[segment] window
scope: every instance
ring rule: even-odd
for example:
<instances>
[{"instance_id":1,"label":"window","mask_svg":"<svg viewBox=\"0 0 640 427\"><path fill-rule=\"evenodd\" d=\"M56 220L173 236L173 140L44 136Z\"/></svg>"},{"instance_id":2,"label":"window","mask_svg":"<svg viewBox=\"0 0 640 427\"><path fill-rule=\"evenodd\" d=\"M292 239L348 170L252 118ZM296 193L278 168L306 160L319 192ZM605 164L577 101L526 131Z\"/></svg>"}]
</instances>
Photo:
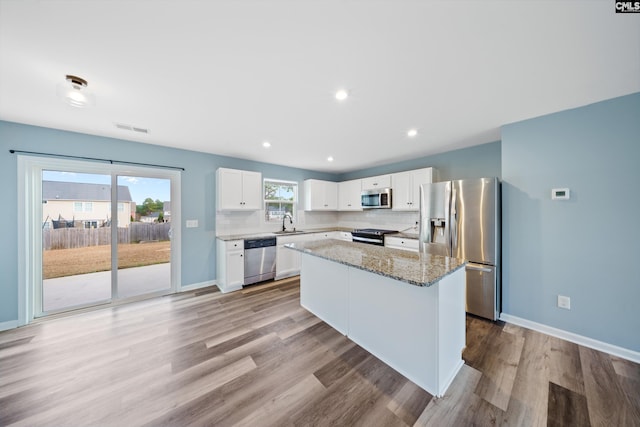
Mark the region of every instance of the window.
<instances>
[{"instance_id":1,"label":"window","mask_svg":"<svg viewBox=\"0 0 640 427\"><path fill-rule=\"evenodd\" d=\"M292 219L295 219L295 209L297 202L297 191L298 183L294 182L278 180L264 179L264 209L266 222L280 222L286 214L291 215Z\"/></svg>"},{"instance_id":2,"label":"window","mask_svg":"<svg viewBox=\"0 0 640 427\"><path fill-rule=\"evenodd\" d=\"M84 205L84 211L87 212L92 212L92 202L85 202Z\"/></svg>"},{"instance_id":3,"label":"window","mask_svg":"<svg viewBox=\"0 0 640 427\"><path fill-rule=\"evenodd\" d=\"M74 202L74 212L82 212L83 208L83 203L81 202Z\"/></svg>"}]
</instances>

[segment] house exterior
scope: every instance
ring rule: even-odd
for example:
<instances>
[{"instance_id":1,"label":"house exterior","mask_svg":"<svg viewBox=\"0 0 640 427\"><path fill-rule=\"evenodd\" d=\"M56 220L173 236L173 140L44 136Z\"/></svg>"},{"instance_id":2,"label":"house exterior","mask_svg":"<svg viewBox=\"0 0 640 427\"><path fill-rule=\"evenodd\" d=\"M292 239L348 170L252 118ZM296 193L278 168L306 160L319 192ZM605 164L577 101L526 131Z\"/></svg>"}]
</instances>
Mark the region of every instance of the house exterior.
<instances>
[{"instance_id":1,"label":"house exterior","mask_svg":"<svg viewBox=\"0 0 640 427\"><path fill-rule=\"evenodd\" d=\"M70 226L85 228L96 228L111 225L111 186L102 184L68 182L56 181L42 181L43 209L43 229L50 228L61 228ZM131 221L131 215L135 213L135 204L132 200L128 186L118 186L118 214L117 221L118 227L128 227Z\"/></svg>"},{"instance_id":2,"label":"house exterior","mask_svg":"<svg viewBox=\"0 0 640 427\"><path fill-rule=\"evenodd\" d=\"M171 222L171 201L163 201L162 219L160 216L160 212L151 212L147 215L143 215L137 217L137 220L144 223L155 223L162 222L166 223ZM135 206L133 208L135 211Z\"/></svg>"}]
</instances>

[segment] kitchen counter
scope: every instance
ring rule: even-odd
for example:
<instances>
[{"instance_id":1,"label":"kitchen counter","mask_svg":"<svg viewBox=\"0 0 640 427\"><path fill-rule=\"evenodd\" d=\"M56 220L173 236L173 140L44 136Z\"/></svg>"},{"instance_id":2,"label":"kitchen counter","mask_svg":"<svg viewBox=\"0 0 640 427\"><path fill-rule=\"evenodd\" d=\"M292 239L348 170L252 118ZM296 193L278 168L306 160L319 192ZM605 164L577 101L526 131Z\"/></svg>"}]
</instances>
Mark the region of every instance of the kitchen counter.
<instances>
[{"instance_id":1,"label":"kitchen counter","mask_svg":"<svg viewBox=\"0 0 640 427\"><path fill-rule=\"evenodd\" d=\"M279 234L275 232L261 232L249 233L230 235L222 235L216 236L216 238L225 241L238 240L251 239L265 237L270 237L287 236L320 233L326 232L337 231L351 232L353 228L339 227L327 227L325 228L308 229L306 228L299 232L291 233Z\"/></svg>"},{"instance_id":2,"label":"kitchen counter","mask_svg":"<svg viewBox=\"0 0 640 427\"><path fill-rule=\"evenodd\" d=\"M421 254L378 246L330 239L322 241L308 241L284 245L291 249L380 275L403 282L418 286L431 286L439 281L444 277L463 267L465 262L456 258L427 254Z\"/></svg>"},{"instance_id":3,"label":"kitchen counter","mask_svg":"<svg viewBox=\"0 0 640 427\"><path fill-rule=\"evenodd\" d=\"M300 305L434 396L443 396L463 364L462 354L465 344L465 276L464 261L441 256L425 255L372 245L328 239L320 241L305 241L288 245L287 250L301 255L300 280Z\"/></svg>"}]
</instances>

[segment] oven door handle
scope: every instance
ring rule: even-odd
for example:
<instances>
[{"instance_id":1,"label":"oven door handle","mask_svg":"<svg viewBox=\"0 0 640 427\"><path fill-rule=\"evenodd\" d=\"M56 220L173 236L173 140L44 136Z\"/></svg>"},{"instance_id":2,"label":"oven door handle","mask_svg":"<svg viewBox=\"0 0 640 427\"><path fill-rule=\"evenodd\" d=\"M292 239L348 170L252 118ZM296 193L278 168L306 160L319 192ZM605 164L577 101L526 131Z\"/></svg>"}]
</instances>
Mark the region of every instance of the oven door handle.
<instances>
[{"instance_id":1,"label":"oven door handle","mask_svg":"<svg viewBox=\"0 0 640 427\"><path fill-rule=\"evenodd\" d=\"M384 242L379 239L368 238L362 237L353 236L352 239L352 241L357 242L372 243L379 244L384 244L382 243Z\"/></svg>"}]
</instances>

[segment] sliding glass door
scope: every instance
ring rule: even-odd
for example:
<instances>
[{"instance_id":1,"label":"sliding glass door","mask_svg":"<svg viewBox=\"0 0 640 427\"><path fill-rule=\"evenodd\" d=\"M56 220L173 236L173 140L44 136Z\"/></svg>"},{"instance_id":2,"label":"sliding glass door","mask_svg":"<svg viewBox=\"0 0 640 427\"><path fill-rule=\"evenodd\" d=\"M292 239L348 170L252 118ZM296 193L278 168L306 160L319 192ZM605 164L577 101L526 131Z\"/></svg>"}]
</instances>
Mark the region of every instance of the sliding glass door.
<instances>
[{"instance_id":1,"label":"sliding glass door","mask_svg":"<svg viewBox=\"0 0 640 427\"><path fill-rule=\"evenodd\" d=\"M118 176L118 212L117 221L119 234L117 252L117 293L119 298L127 298L146 294L167 293L171 287L171 236L172 232L170 191L171 181L166 179L138 176ZM131 209L123 209L132 198Z\"/></svg>"},{"instance_id":2,"label":"sliding glass door","mask_svg":"<svg viewBox=\"0 0 640 427\"><path fill-rule=\"evenodd\" d=\"M179 285L179 230L172 229L180 215L179 197L180 175L179 171L114 165L61 159L24 157L19 159L20 186L25 190L21 205L24 221L22 258L21 295L25 324L35 317L86 307L174 293Z\"/></svg>"},{"instance_id":3,"label":"sliding glass door","mask_svg":"<svg viewBox=\"0 0 640 427\"><path fill-rule=\"evenodd\" d=\"M50 313L81 307L109 302L112 297L111 274L111 175L80 173L69 170L43 170L41 183L42 193L42 274L41 311Z\"/></svg>"}]
</instances>

